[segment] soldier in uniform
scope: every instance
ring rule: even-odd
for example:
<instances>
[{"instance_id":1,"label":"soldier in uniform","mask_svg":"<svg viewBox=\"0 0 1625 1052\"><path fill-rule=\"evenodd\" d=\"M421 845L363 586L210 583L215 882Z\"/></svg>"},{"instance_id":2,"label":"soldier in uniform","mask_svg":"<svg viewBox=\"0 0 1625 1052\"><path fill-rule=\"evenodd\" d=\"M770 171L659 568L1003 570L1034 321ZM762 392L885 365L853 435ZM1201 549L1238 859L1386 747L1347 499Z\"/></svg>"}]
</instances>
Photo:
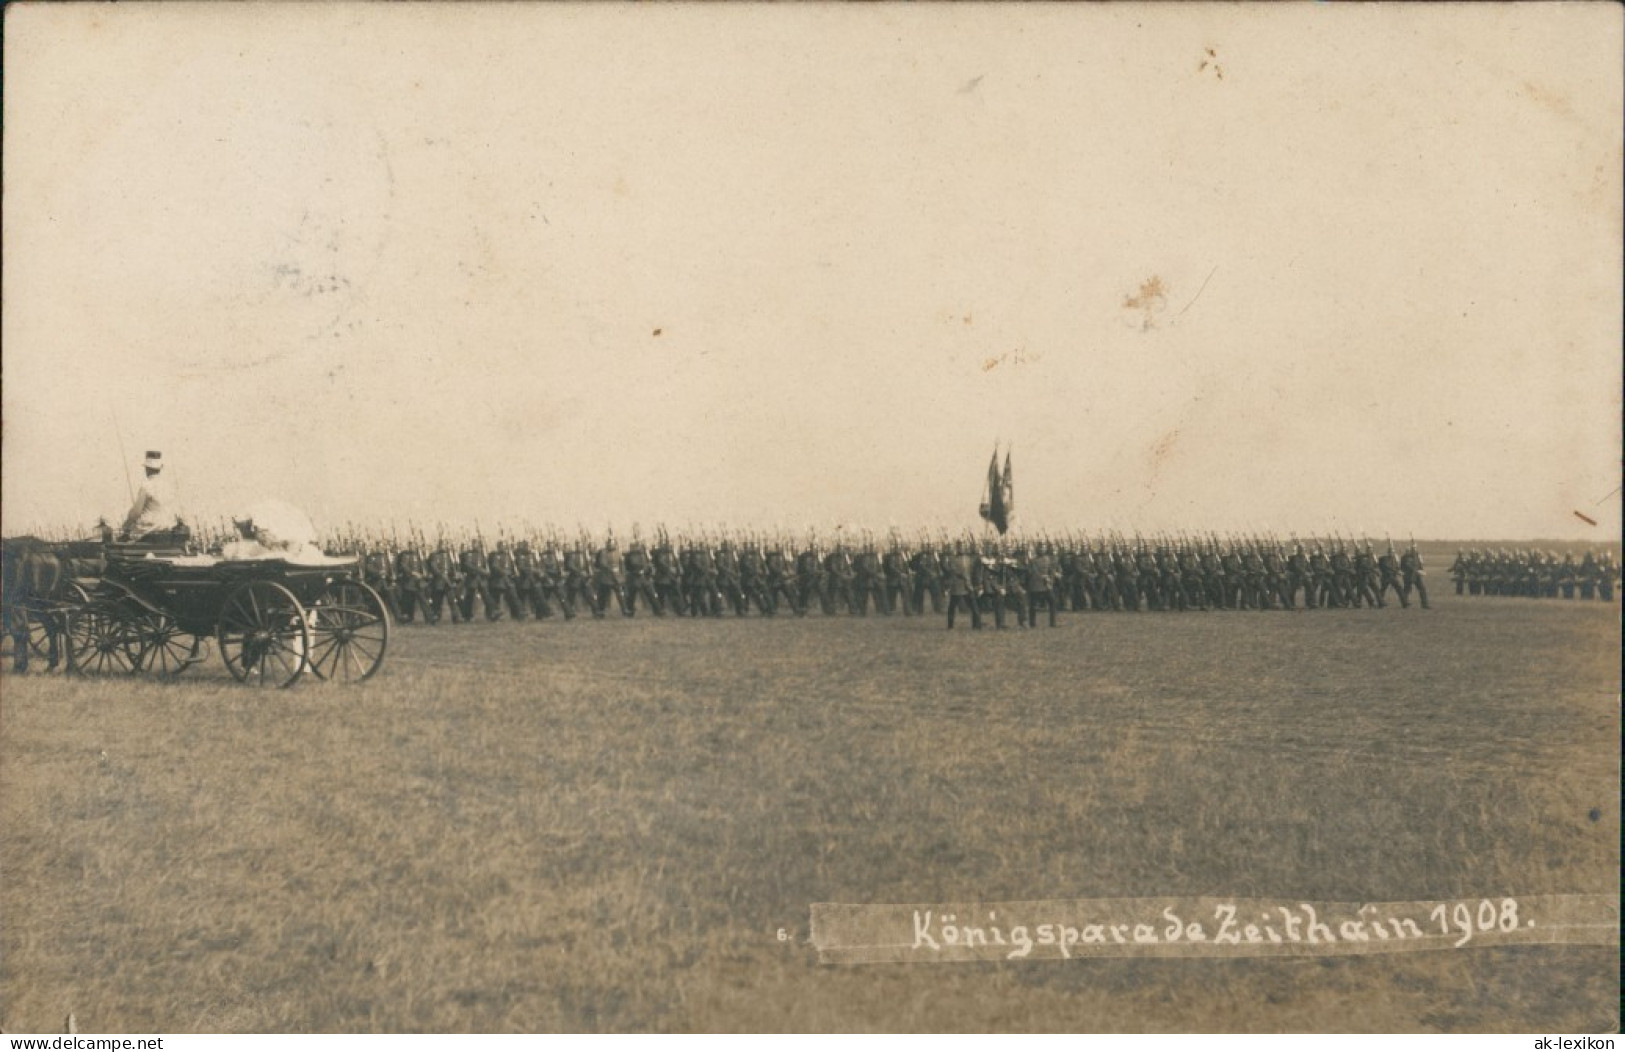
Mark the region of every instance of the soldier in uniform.
<instances>
[{"instance_id":1,"label":"soldier in uniform","mask_svg":"<svg viewBox=\"0 0 1625 1052\"><path fill-rule=\"evenodd\" d=\"M798 614L806 615L815 599L825 615L834 614L834 605L828 590L823 565L823 559L814 540L809 538L808 544L796 557L796 577L799 606Z\"/></svg>"},{"instance_id":2,"label":"soldier in uniform","mask_svg":"<svg viewBox=\"0 0 1625 1052\"><path fill-rule=\"evenodd\" d=\"M486 562L487 588L491 603L499 612L505 609L510 617L517 622L523 620L527 612L520 599L517 580L517 568L506 540L499 540L493 550L488 553Z\"/></svg>"},{"instance_id":3,"label":"soldier in uniform","mask_svg":"<svg viewBox=\"0 0 1625 1052\"><path fill-rule=\"evenodd\" d=\"M493 599L487 585L487 573L484 560L479 550L468 545L459 553L458 564L461 586L458 602L464 621L472 621L476 597L483 604L487 621L497 621L501 615L501 608Z\"/></svg>"},{"instance_id":4,"label":"soldier in uniform","mask_svg":"<svg viewBox=\"0 0 1625 1052\"><path fill-rule=\"evenodd\" d=\"M462 621L460 601L461 580L457 570L457 562L442 540L430 554L426 562L427 579L426 588L428 603L427 619L430 624L439 624L443 609L448 608L454 625Z\"/></svg>"},{"instance_id":5,"label":"soldier in uniform","mask_svg":"<svg viewBox=\"0 0 1625 1052\"><path fill-rule=\"evenodd\" d=\"M609 603L612 597L617 607L626 618L631 616L624 589L622 556L613 535L607 537L604 544L595 555L593 562L594 616L602 618L609 608Z\"/></svg>"},{"instance_id":6,"label":"soldier in uniform","mask_svg":"<svg viewBox=\"0 0 1625 1052\"><path fill-rule=\"evenodd\" d=\"M1380 580L1378 592L1379 603L1385 601L1387 592L1391 588L1400 602L1402 608L1408 608L1409 600L1403 589L1399 561L1392 544L1389 544L1384 554L1378 558L1377 567ZM1460 558L1458 553L1458 564Z\"/></svg>"},{"instance_id":7,"label":"soldier in uniform","mask_svg":"<svg viewBox=\"0 0 1625 1052\"><path fill-rule=\"evenodd\" d=\"M1335 607L1350 607L1355 603L1353 564L1345 545L1339 539L1330 555L1333 590L1331 605Z\"/></svg>"},{"instance_id":8,"label":"soldier in uniform","mask_svg":"<svg viewBox=\"0 0 1625 1052\"><path fill-rule=\"evenodd\" d=\"M581 602L594 617L601 618L604 612L599 608L591 585L592 571L586 538L582 537L562 554L565 603L568 617L572 617L578 608L577 604Z\"/></svg>"},{"instance_id":9,"label":"soldier in uniform","mask_svg":"<svg viewBox=\"0 0 1625 1052\"><path fill-rule=\"evenodd\" d=\"M1145 597L1147 611L1162 610L1164 607L1160 590L1160 572L1157 566L1152 551L1137 543L1133 560L1137 592Z\"/></svg>"},{"instance_id":10,"label":"soldier in uniform","mask_svg":"<svg viewBox=\"0 0 1625 1052\"><path fill-rule=\"evenodd\" d=\"M565 581L564 554L560 550L557 540L550 538L537 553L537 588L534 599L537 617L552 617L551 603L556 601L566 621L574 619L575 611L569 598Z\"/></svg>"},{"instance_id":11,"label":"soldier in uniform","mask_svg":"<svg viewBox=\"0 0 1625 1052\"><path fill-rule=\"evenodd\" d=\"M1038 545L1037 552L1027 561L1024 586L1027 598L1027 612L1026 623L1031 627L1036 627L1037 608L1043 604L1047 609L1049 627L1054 628L1056 624L1057 607L1054 589L1057 582L1058 570L1048 542L1042 542Z\"/></svg>"},{"instance_id":12,"label":"soldier in uniform","mask_svg":"<svg viewBox=\"0 0 1625 1052\"><path fill-rule=\"evenodd\" d=\"M400 620L404 623L413 623L420 610L425 624L430 622L423 562L418 550L409 544L396 553L394 564L394 578Z\"/></svg>"},{"instance_id":13,"label":"soldier in uniform","mask_svg":"<svg viewBox=\"0 0 1625 1052\"><path fill-rule=\"evenodd\" d=\"M1381 607L1386 605L1378 593L1378 568L1373 546L1368 541L1363 548L1356 546L1353 564L1354 584L1352 605L1357 608L1364 604L1374 608Z\"/></svg>"},{"instance_id":14,"label":"soldier in uniform","mask_svg":"<svg viewBox=\"0 0 1625 1052\"><path fill-rule=\"evenodd\" d=\"M1278 602L1282 609L1293 609L1293 598L1288 586L1284 563L1284 553L1279 543L1272 539L1264 548L1263 555L1265 593L1269 600L1267 604L1272 607Z\"/></svg>"},{"instance_id":15,"label":"soldier in uniform","mask_svg":"<svg viewBox=\"0 0 1625 1052\"><path fill-rule=\"evenodd\" d=\"M535 553L530 543L522 540L515 545L512 552L513 580L521 611L527 617L541 618L545 601L542 597L542 584Z\"/></svg>"},{"instance_id":16,"label":"soldier in uniform","mask_svg":"<svg viewBox=\"0 0 1625 1052\"><path fill-rule=\"evenodd\" d=\"M383 601L392 619L398 622L401 618L396 600L392 577L392 559L390 553L380 546L373 549L364 556L362 561L363 581L377 593Z\"/></svg>"},{"instance_id":17,"label":"soldier in uniform","mask_svg":"<svg viewBox=\"0 0 1625 1052\"><path fill-rule=\"evenodd\" d=\"M1287 609L1294 609L1295 599L1300 589L1303 593L1303 601L1306 609L1314 608L1315 590L1309 559L1301 543L1294 539L1293 550L1287 559L1286 569L1287 575Z\"/></svg>"},{"instance_id":18,"label":"soldier in uniform","mask_svg":"<svg viewBox=\"0 0 1625 1052\"><path fill-rule=\"evenodd\" d=\"M1593 551L1588 550L1584 555L1577 571L1577 578L1581 600L1591 600L1595 599L1598 573L1598 564L1596 556Z\"/></svg>"},{"instance_id":19,"label":"soldier in uniform","mask_svg":"<svg viewBox=\"0 0 1625 1052\"><path fill-rule=\"evenodd\" d=\"M866 540L851 563L851 593L856 616L866 616L871 598L877 612L885 612L886 599L882 579L881 562L872 542Z\"/></svg>"},{"instance_id":20,"label":"soldier in uniform","mask_svg":"<svg viewBox=\"0 0 1625 1052\"><path fill-rule=\"evenodd\" d=\"M716 589L721 595L724 608L731 608L737 616L742 617L746 612L746 601L742 586L741 570L738 555L731 540L724 537L714 557Z\"/></svg>"},{"instance_id":21,"label":"soldier in uniform","mask_svg":"<svg viewBox=\"0 0 1625 1052\"><path fill-rule=\"evenodd\" d=\"M944 577L948 594L947 617L947 629L953 630L956 611L963 606L969 610L973 629L979 630L982 626L978 600L982 587L984 570L979 560L968 553L964 541L955 542L953 553L944 562Z\"/></svg>"},{"instance_id":22,"label":"soldier in uniform","mask_svg":"<svg viewBox=\"0 0 1625 1052\"><path fill-rule=\"evenodd\" d=\"M915 612L912 594L913 589L912 572L909 556L897 539L893 538L888 550L882 558L881 570L884 576L885 587L884 610L889 616L900 606L904 616L910 616Z\"/></svg>"},{"instance_id":23,"label":"soldier in uniform","mask_svg":"<svg viewBox=\"0 0 1625 1052\"><path fill-rule=\"evenodd\" d=\"M1116 608L1133 612L1138 612L1140 594L1138 584L1138 573L1130 551L1124 543L1116 543L1110 553L1111 574L1121 605Z\"/></svg>"},{"instance_id":24,"label":"soldier in uniform","mask_svg":"<svg viewBox=\"0 0 1625 1052\"><path fill-rule=\"evenodd\" d=\"M1158 546L1154 554L1159 589L1165 609L1182 611L1188 608L1181 579L1177 556L1164 544Z\"/></svg>"},{"instance_id":25,"label":"soldier in uniform","mask_svg":"<svg viewBox=\"0 0 1625 1052\"><path fill-rule=\"evenodd\" d=\"M1193 546L1187 543L1181 543L1176 553L1176 565L1178 569L1181 609L1196 608L1203 611L1208 609L1202 570L1199 555Z\"/></svg>"},{"instance_id":26,"label":"soldier in uniform","mask_svg":"<svg viewBox=\"0 0 1625 1052\"><path fill-rule=\"evenodd\" d=\"M994 614L996 627L1001 630L1005 628L1005 613L1009 598L1009 586L1011 578L1008 572L1013 563L1005 558L997 545L989 541L983 544L980 561L983 568L983 583L980 602Z\"/></svg>"},{"instance_id":27,"label":"soldier in uniform","mask_svg":"<svg viewBox=\"0 0 1625 1052\"><path fill-rule=\"evenodd\" d=\"M709 616L720 617L722 612L713 555L707 543L702 540L693 540L685 547L683 566L684 591L687 610L691 617Z\"/></svg>"},{"instance_id":28,"label":"soldier in uniform","mask_svg":"<svg viewBox=\"0 0 1625 1052\"><path fill-rule=\"evenodd\" d=\"M1341 605L1330 560L1321 544L1317 542L1314 545L1309 558L1310 569L1314 592L1314 602L1305 604L1313 608L1323 608L1333 605Z\"/></svg>"},{"instance_id":29,"label":"soldier in uniform","mask_svg":"<svg viewBox=\"0 0 1625 1052\"><path fill-rule=\"evenodd\" d=\"M771 616L774 612L767 588L766 569L764 555L754 539L747 539L741 549L739 560L740 588L744 595L745 609L754 603L762 616Z\"/></svg>"},{"instance_id":30,"label":"soldier in uniform","mask_svg":"<svg viewBox=\"0 0 1625 1052\"><path fill-rule=\"evenodd\" d=\"M1400 564L1403 577L1403 587L1402 596L1408 599L1409 594L1413 587L1418 591L1421 609L1429 609L1429 601L1425 581L1425 571L1422 558L1415 544L1411 543L1401 557Z\"/></svg>"},{"instance_id":31,"label":"soldier in uniform","mask_svg":"<svg viewBox=\"0 0 1625 1052\"><path fill-rule=\"evenodd\" d=\"M1468 566L1467 560L1463 550L1458 548L1453 562L1448 571L1453 578L1455 586L1455 592L1458 596L1463 595L1467 576ZM1387 581L1385 576L1384 586L1385 593ZM1390 545L1390 554L1392 549Z\"/></svg>"},{"instance_id":32,"label":"soldier in uniform","mask_svg":"<svg viewBox=\"0 0 1625 1052\"><path fill-rule=\"evenodd\" d=\"M1242 609L1246 606L1247 576L1239 548L1232 543L1223 548L1221 558L1221 567L1226 591L1224 609Z\"/></svg>"},{"instance_id":33,"label":"soldier in uniform","mask_svg":"<svg viewBox=\"0 0 1625 1052\"><path fill-rule=\"evenodd\" d=\"M794 568L780 540L776 537L764 553L766 588L768 602L767 613L776 615L781 597L788 605L790 610L799 616L806 612L800 603L796 593Z\"/></svg>"},{"instance_id":34,"label":"soldier in uniform","mask_svg":"<svg viewBox=\"0 0 1625 1052\"><path fill-rule=\"evenodd\" d=\"M625 572L625 608L627 617L635 616L638 600L641 596L649 609L657 615L661 612L659 597L653 584L653 565L650 555L641 539L635 535L624 558Z\"/></svg>"},{"instance_id":35,"label":"soldier in uniform","mask_svg":"<svg viewBox=\"0 0 1625 1052\"><path fill-rule=\"evenodd\" d=\"M910 559L910 575L913 583L912 600L914 611L923 615L925 611L925 598L929 593L931 612L938 614L943 613L943 568L942 557L929 541L925 539Z\"/></svg>"},{"instance_id":36,"label":"soldier in uniform","mask_svg":"<svg viewBox=\"0 0 1625 1052\"><path fill-rule=\"evenodd\" d=\"M1572 551L1565 553L1563 561L1557 569L1556 577L1558 586L1566 600L1574 600L1578 577L1578 567L1575 562Z\"/></svg>"},{"instance_id":37,"label":"soldier in uniform","mask_svg":"<svg viewBox=\"0 0 1625 1052\"><path fill-rule=\"evenodd\" d=\"M858 613L853 587L855 572L852 558L843 541L837 541L835 548L825 558L825 586L828 594L831 613L839 605L844 605L848 612L854 615Z\"/></svg>"},{"instance_id":38,"label":"soldier in uniform","mask_svg":"<svg viewBox=\"0 0 1625 1052\"><path fill-rule=\"evenodd\" d=\"M653 606L657 614L663 615L668 608L677 616L682 616L686 611L683 592L683 582L681 565L668 535L662 529L652 556L652 571L653 585L656 601Z\"/></svg>"}]
</instances>

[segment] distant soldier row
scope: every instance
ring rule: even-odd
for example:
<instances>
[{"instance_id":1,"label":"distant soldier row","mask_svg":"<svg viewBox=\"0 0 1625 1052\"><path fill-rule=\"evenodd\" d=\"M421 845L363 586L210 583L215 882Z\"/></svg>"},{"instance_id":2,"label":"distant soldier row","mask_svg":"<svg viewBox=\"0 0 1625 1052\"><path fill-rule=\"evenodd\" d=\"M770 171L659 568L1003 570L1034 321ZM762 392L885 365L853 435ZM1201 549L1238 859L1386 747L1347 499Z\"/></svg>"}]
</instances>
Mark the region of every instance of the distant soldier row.
<instances>
[{"instance_id":1,"label":"distant soldier row","mask_svg":"<svg viewBox=\"0 0 1625 1052\"><path fill-rule=\"evenodd\" d=\"M1041 610L1053 625L1057 611L1273 610L1409 606L1413 595L1424 609L1429 605L1422 559L1414 544L1403 551L1340 539L1283 542L1260 538L1153 540L1123 536L1003 541L931 538L821 542L818 537L672 537L663 531L650 545L635 536L624 552L613 537L502 539L489 548L482 542L390 545L336 542L336 550L363 549L365 576L403 623L487 620L635 616L640 607L655 616L838 615L946 615L950 629L960 611L978 628L986 614L1002 627L1009 616L1022 626L1036 625Z\"/></svg>"},{"instance_id":2,"label":"distant soldier row","mask_svg":"<svg viewBox=\"0 0 1625 1052\"><path fill-rule=\"evenodd\" d=\"M1531 598L1555 598L1612 601L1620 574L1611 552L1587 551L1577 563L1572 552L1559 557L1556 552L1531 549L1503 550L1459 550L1450 569L1457 595L1515 596Z\"/></svg>"}]
</instances>

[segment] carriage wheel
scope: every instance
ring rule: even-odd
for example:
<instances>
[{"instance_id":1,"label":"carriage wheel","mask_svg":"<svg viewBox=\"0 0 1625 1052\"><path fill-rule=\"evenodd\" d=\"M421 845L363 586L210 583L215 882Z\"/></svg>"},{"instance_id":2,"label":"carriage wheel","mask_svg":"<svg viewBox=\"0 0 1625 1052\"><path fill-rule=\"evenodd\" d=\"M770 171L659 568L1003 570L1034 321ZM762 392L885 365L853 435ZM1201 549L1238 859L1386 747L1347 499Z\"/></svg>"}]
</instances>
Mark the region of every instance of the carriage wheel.
<instances>
[{"instance_id":1,"label":"carriage wheel","mask_svg":"<svg viewBox=\"0 0 1625 1052\"><path fill-rule=\"evenodd\" d=\"M137 646L133 671L154 673L162 678L172 678L203 658L204 645L200 638L182 630L174 618L168 614L155 611L144 611L144 616L134 624Z\"/></svg>"},{"instance_id":2,"label":"carriage wheel","mask_svg":"<svg viewBox=\"0 0 1625 1052\"><path fill-rule=\"evenodd\" d=\"M66 608L73 606L81 606L90 602L90 595L77 581L70 581L67 586L65 600L67 607L57 603L57 610L47 613L32 611L27 614L28 640L27 645L32 657L49 660L52 634L65 634L67 618Z\"/></svg>"},{"instance_id":3,"label":"carriage wheel","mask_svg":"<svg viewBox=\"0 0 1625 1052\"><path fill-rule=\"evenodd\" d=\"M53 633L51 624L47 617L36 613L25 614L27 621L27 646L31 657L37 659L47 659L49 655L51 637Z\"/></svg>"},{"instance_id":4,"label":"carriage wheel","mask_svg":"<svg viewBox=\"0 0 1625 1052\"><path fill-rule=\"evenodd\" d=\"M389 637L390 619L383 600L373 588L361 582L341 581L328 586L311 607L311 634L310 669L319 679L358 682L369 679L382 665Z\"/></svg>"},{"instance_id":5,"label":"carriage wheel","mask_svg":"<svg viewBox=\"0 0 1625 1052\"><path fill-rule=\"evenodd\" d=\"M223 659L235 679L261 686L287 687L297 680L305 667L310 650L310 633L304 610L292 592L273 581L252 581L235 589L224 602L217 629L217 637Z\"/></svg>"},{"instance_id":6,"label":"carriage wheel","mask_svg":"<svg viewBox=\"0 0 1625 1052\"><path fill-rule=\"evenodd\" d=\"M79 675L100 676L130 673L134 667L134 658L139 652L139 634L126 610L116 603L97 602L89 604L67 616L66 641L68 671Z\"/></svg>"}]
</instances>

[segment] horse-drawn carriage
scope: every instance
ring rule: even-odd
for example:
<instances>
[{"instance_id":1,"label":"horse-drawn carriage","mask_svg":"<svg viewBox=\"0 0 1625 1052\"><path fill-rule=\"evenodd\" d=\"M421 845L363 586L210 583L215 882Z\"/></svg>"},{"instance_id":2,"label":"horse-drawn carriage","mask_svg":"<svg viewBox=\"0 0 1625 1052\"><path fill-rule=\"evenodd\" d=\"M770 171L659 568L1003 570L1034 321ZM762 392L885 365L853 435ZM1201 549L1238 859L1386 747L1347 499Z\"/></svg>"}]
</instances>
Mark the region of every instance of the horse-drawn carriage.
<instances>
[{"instance_id":1,"label":"horse-drawn carriage","mask_svg":"<svg viewBox=\"0 0 1625 1052\"><path fill-rule=\"evenodd\" d=\"M110 543L101 547L99 564L62 554L63 577L50 596L35 596L23 615L29 622L30 645L54 653L60 640L70 673L97 676L144 673L172 678L207 658L212 638L232 676L241 682L286 688L308 670L321 680L358 681L370 678L383 664L390 632L389 616L380 595L362 581L359 558L289 552L279 557L233 558Z\"/></svg>"}]
</instances>

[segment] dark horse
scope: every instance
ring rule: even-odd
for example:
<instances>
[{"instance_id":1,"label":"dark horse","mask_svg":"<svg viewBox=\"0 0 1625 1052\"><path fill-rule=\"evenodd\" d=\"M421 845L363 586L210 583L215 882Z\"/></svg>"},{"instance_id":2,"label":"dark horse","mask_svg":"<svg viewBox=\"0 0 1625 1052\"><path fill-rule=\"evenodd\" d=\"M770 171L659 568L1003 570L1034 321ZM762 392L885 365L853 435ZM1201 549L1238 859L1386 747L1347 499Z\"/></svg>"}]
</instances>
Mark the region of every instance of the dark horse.
<instances>
[{"instance_id":1,"label":"dark horse","mask_svg":"<svg viewBox=\"0 0 1625 1052\"><path fill-rule=\"evenodd\" d=\"M13 640L14 670L26 673L29 662L30 622L37 622L45 627L48 641L48 668L55 669L60 662L62 638L66 624L59 611L59 604L66 594L69 572L68 560L53 545L34 537L24 536L0 541L0 610L6 632Z\"/></svg>"},{"instance_id":2,"label":"dark horse","mask_svg":"<svg viewBox=\"0 0 1625 1052\"><path fill-rule=\"evenodd\" d=\"M48 668L53 670L61 663L63 639L68 629L66 609L84 598L84 592L73 582L76 576L98 577L104 570L103 539L51 543L29 535L0 541L0 566L4 566L0 582L0 618L4 633L13 639L14 670L25 673L29 665L31 624L42 626L46 636Z\"/></svg>"}]
</instances>

